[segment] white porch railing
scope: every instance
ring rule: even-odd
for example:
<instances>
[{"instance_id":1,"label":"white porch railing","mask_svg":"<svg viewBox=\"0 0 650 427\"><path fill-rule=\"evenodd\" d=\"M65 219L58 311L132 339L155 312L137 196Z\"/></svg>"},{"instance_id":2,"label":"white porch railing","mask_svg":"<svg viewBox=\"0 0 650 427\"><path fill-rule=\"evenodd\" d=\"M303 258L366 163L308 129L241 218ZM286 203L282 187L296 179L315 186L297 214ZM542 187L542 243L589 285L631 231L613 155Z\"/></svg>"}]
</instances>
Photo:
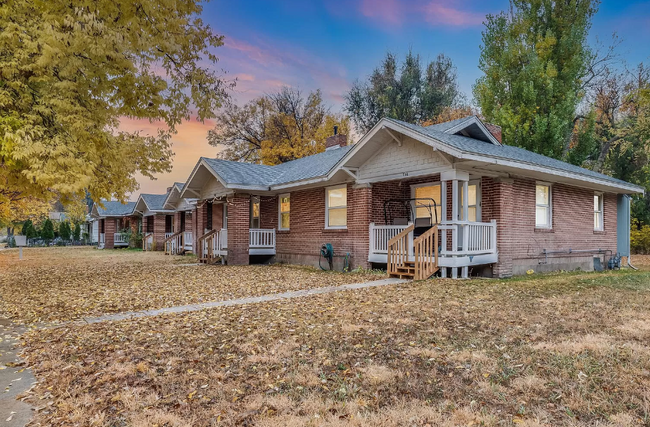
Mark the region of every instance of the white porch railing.
<instances>
[{"instance_id":1,"label":"white porch railing","mask_svg":"<svg viewBox=\"0 0 650 427\"><path fill-rule=\"evenodd\" d=\"M154 242L154 234L152 233L145 233L143 237L143 250L145 251L149 251L153 250Z\"/></svg>"},{"instance_id":2,"label":"white porch railing","mask_svg":"<svg viewBox=\"0 0 650 427\"><path fill-rule=\"evenodd\" d=\"M128 246L129 242L129 238L128 234L124 233L114 233L114 246Z\"/></svg>"},{"instance_id":3,"label":"white porch railing","mask_svg":"<svg viewBox=\"0 0 650 427\"><path fill-rule=\"evenodd\" d=\"M440 232L440 238L439 267L462 267L473 265L489 264L497 261L497 228L496 221L486 222L452 221L445 221L438 225ZM406 229L409 225L376 225L371 222L369 232L369 255L368 259L370 262L387 263L388 241ZM413 255L412 242L408 246L409 258ZM414 241L412 231L409 235L410 242Z\"/></svg>"},{"instance_id":4,"label":"white porch railing","mask_svg":"<svg viewBox=\"0 0 650 427\"><path fill-rule=\"evenodd\" d=\"M105 233L100 233L99 236L98 247L100 248L104 248L105 244Z\"/></svg>"},{"instance_id":5,"label":"white porch railing","mask_svg":"<svg viewBox=\"0 0 650 427\"><path fill-rule=\"evenodd\" d=\"M184 249L187 251L192 251L193 249L193 238L192 232L184 232L183 235L183 239Z\"/></svg>"},{"instance_id":6,"label":"white porch railing","mask_svg":"<svg viewBox=\"0 0 650 427\"><path fill-rule=\"evenodd\" d=\"M408 227L408 225L376 225L373 223L370 224L370 253L381 254L387 254L388 250L388 241L396 236Z\"/></svg>"},{"instance_id":7,"label":"white porch railing","mask_svg":"<svg viewBox=\"0 0 650 427\"><path fill-rule=\"evenodd\" d=\"M165 239L167 239L176 233L170 232L166 232L165 235Z\"/></svg>"},{"instance_id":8,"label":"white porch railing","mask_svg":"<svg viewBox=\"0 0 650 427\"><path fill-rule=\"evenodd\" d=\"M228 240L227 233L228 233L226 229L222 229L220 230L215 230L209 231L207 236L201 236L198 241L198 249L199 253L198 256L199 260L210 263L212 263L215 258L227 255L227 244Z\"/></svg>"},{"instance_id":9,"label":"white porch railing","mask_svg":"<svg viewBox=\"0 0 650 427\"><path fill-rule=\"evenodd\" d=\"M250 238L249 243L250 248L275 248L275 229L250 229L249 234Z\"/></svg>"}]
</instances>

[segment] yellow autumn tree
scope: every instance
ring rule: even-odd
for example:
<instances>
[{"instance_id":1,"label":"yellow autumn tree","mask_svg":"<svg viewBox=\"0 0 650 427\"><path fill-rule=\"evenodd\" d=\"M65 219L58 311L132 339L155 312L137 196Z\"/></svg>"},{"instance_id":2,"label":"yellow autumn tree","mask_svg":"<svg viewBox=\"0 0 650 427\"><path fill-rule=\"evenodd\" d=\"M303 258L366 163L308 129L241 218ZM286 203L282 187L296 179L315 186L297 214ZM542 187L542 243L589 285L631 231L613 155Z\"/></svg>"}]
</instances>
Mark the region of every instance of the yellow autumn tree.
<instances>
[{"instance_id":1,"label":"yellow autumn tree","mask_svg":"<svg viewBox=\"0 0 650 427\"><path fill-rule=\"evenodd\" d=\"M264 96L241 106L230 103L217 115L217 122L214 129L209 132L208 139L211 145L222 148L221 157L229 160L242 161L275 165L324 151L326 138L332 135L334 125L338 126L341 134L350 134L350 122L347 116L331 113L324 104L320 90L315 91L304 97L300 90L285 87L277 93Z\"/></svg>"},{"instance_id":2,"label":"yellow autumn tree","mask_svg":"<svg viewBox=\"0 0 650 427\"><path fill-rule=\"evenodd\" d=\"M127 194L137 189L136 173L153 178L156 173L170 170L171 148L169 140L177 125L194 111L200 121L211 116L226 97L227 83L211 67L217 60L212 49L221 45L223 40L198 18L202 9L202 0L79 0L9 0L0 2L0 216L16 210L12 205L30 200L50 201L53 197L78 199L88 191L93 199L112 198L124 199ZM119 121L124 117L162 122L161 130L155 136L119 130Z\"/></svg>"}]
</instances>

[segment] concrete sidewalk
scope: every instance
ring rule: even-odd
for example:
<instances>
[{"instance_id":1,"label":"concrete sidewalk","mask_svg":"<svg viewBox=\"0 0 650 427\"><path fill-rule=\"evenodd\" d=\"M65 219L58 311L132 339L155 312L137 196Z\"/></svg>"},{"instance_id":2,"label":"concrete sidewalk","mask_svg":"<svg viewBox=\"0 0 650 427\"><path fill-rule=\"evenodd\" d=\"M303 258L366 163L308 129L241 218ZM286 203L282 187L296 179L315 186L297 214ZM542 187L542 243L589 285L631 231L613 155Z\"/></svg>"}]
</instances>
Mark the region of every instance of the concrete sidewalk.
<instances>
[{"instance_id":1,"label":"concrete sidewalk","mask_svg":"<svg viewBox=\"0 0 650 427\"><path fill-rule=\"evenodd\" d=\"M32 407L26 403L16 399L17 396L29 390L36 381L31 371L24 366L24 362L17 354L20 350L19 336L27 329L16 325L6 319L0 318L0 427L24 427L32 417Z\"/></svg>"},{"instance_id":2,"label":"concrete sidewalk","mask_svg":"<svg viewBox=\"0 0 650 427\"><path fill-rule=\"evenodd\" d=\"M163 314L192 312L211 308L247 304L259 303L284 299L289 299L330 293L343 291L392 285L409 282L406 279L388 278L380 280L337 286L333 286L286 292L254 297L248 297L230 300L216 301L150 310L126 312L86 318L77 321L64 323L63 325L78 324L89 324L145 317L151 317Z\"/></svg>"}]
</instances>

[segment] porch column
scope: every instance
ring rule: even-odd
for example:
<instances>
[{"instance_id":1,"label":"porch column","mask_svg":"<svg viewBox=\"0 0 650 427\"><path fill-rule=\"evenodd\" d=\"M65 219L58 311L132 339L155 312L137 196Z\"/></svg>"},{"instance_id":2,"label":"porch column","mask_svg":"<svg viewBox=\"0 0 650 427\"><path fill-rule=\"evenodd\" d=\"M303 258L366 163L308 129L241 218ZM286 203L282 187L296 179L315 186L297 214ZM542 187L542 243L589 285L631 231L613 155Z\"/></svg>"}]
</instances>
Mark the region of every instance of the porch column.
<instances>
[{"instance_id":1,"label":"porch column","mask_svg":"<svg viewBox=\"0 0 650 427\"><path fill-rule=\"evenodd\" d=\"M227 226L228 238L228 252L227 261L229 265L249 265L249 250L250 204L250 197L246 194L235 194L232 198L227 201L228 205L228 222Z\"/></svg>"},{"instance_id":2,"label":"porch column","mask_svg":"<svg viewBox=\"0 0 650 427\"><path fill-rule=\"evenodd\" d=\"M198 244L198 240L204 233L204 229L206 225L207 221L207 214L206 203L204 200L203 202L199 201L193 215L193 232L194 252L198 257L199 251Z\"/></svg>"},{"instance_id":3,"label":"porch column","mask_svg":"<svg viewBox=\"0 0 650 427\"><path fill-rule=\"evenodd\" d=\"M465 194L467 194L467 190L469 178L469 173L454 169L440 173L442 182L452 180L451 223L455 224L452 229L451 242L452 252L458 251L459 247L459 234L462 226L457 224L460 219L459 217L460 197L459 181L461 180ZM451 277L455 279L458 277L458 267L451 267ZM461 267L461 274L464 278L468 276L468 267ZM463 200L463 211L466 219L468 207L466 205L466 200Z\"/></svg>"},{"instance_id":4,"label":"porch column","mask_svg":"<svg viewBox=\"0 0 650 427\"><path fill-rule=\"evenodd\" d=\"M448 181L442 179L441 184L441 216L440 221L443 225L447 220L447 185ZM441 254L447 250L447 230L443 229L444 230L440 230L440 240ZM442 278L447 278L447 267L440 268Z\"/></svg>"}]
</instances>

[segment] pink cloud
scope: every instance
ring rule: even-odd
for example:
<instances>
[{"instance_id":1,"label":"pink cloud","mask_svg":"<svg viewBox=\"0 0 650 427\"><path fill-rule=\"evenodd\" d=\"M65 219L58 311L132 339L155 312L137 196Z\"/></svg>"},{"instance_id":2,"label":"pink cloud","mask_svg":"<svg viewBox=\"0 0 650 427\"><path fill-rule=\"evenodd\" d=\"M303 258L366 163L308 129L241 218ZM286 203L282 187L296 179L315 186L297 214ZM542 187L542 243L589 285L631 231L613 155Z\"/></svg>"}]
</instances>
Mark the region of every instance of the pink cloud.
<instances>
[{"instance_id":1,"label":"pink cloud","mask_svg":"<svg viewBox=\"0 0 650 427\"><path fill-rule=\"evenodd\" d=\"M386 23L393 25L401 25L404 18L403 13L406 7L405 5L400 5L397 0L361 0L360 11L363 16L370 18L375 18Z\"/></svg>"},{"instance_id":2,"label":"pink cloud","mask_svg":"<svg viewBox=\"0 0 650 427\"><path fill-rule=\"evenodd\" d=\"M467 10L457 7L458 0L413 0L406 2L400 2L396 0L360 0L359 7L359 13L367 18L376 20L391 27L400 27L406 22L418 22L423 20L430 24L438 26L455 26L462 27L479 25L483 22L485 14Z\"/></svg>"},{"instance_id":3,"label":"pink cloud","mask_svg":"<svg viewBox=\"0 0 650 427\"><path fill-rule=\"evenodd\" d=\"M167 187L171 186L174 182L185 182L196 163L201 156L214 157L218 150L208 144L206 136L209 129L214 128L214 122L207 119L203 124L194 118L184 122L177 127L178 133L172 136L172 149L175 153L173 160L173 167L172 172L158 175L154 181L138 174L136 177L140 185L140 189L131 195L130 199L134 201L140 193L147 193L160 194L165 192ZM121 118L119 129L130 132L139 131L143 134L154 135L159 128L166 128L163 122L150 123L146 120L141 120Z\"/></svg>"},{"instance_id":4,"label":"pink cloud","mask_svg":"<svg viewBox=\"0 0 650 427\"><path fill-rule=\"evenodd\" d=\"M226 37L224 41L224 46L230 49L243 53L251 59L256 61L265 66L276 65L283 65L277 56L272 54L268 51L257 46L252 45L244 41L235 39L231 37Z\"/></svg>"},{"instance_id":5,"label":"pink cloud","mask_svg":"<svg viewBox=\"0 0 650 427\"><path fill-rule=\"evenodd\" d=\"M432 24L454 26L467 26L480 25L483 21L486 15L480 13L465 11L451 7L450 3L453 2L446 1L435 0L424 7L426 21Z\"/></svg>"}]
</instances>

